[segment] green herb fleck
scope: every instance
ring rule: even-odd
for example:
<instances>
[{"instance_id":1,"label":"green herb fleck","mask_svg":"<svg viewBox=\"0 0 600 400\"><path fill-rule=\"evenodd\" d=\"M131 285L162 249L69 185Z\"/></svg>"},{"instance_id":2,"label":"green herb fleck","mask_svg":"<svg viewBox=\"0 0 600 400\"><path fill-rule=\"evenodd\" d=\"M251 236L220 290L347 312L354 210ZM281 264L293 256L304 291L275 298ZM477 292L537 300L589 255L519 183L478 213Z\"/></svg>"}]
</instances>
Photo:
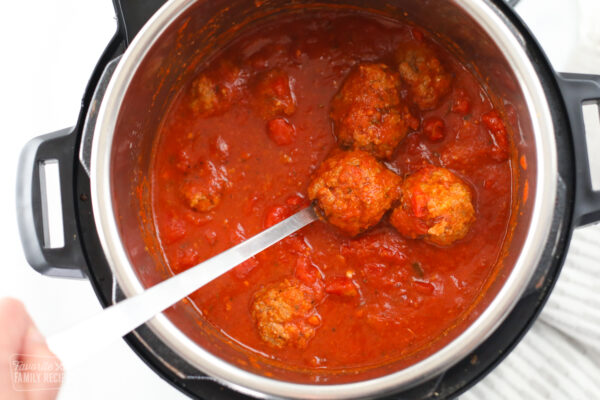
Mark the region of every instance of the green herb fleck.
<instances>
[{"instance_id":1,"label":"green herb fleck","mask_svg":"<svg viewBox=\"0 0 600 400\"><path fill-rule=\"evenodd\" d=\"M420 262L416 261L417 262L413 262L412 265L414 271L417 277L422 278L424 275L424 270Z\"/></svg>"}]
</instances>

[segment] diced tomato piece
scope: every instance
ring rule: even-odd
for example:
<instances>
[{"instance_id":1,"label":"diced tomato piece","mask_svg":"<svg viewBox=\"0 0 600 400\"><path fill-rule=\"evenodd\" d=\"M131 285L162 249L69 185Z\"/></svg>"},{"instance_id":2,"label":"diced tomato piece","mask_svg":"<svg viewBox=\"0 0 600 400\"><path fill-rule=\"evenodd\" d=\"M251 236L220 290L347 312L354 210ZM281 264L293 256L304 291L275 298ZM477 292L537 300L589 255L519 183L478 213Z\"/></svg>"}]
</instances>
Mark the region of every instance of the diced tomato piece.
<instances>
[{"instance_id":1,"label":"diced tomato piece","mask_svg":"<svg viewBox=\"0 0 600 400\"><path fill-rule=\"evenodd\" d=\"M426 295L430 295L434 293L435 287L434 285L428 282L419 280L414 280L413 279L412 284L415 290L420 293Z\"/></svg>"},{"instance_id":2,"label":"diced tomato piece","mask_svg":"<svg viewBox=\"0 0 600 400\"><path fill-rule=\"evenodd\" d=\"M276 118L269 121L267 125L267 129L269 137L274 141L277 145L282 146L291 144L294 140L295 134L295 128L287 119L283 118Z\"/></svg>"},{"instance_id":3,"label":"diced tomato piece","mask_svg":"<svg viewBox=\"0 0 600 400\"><path fill-rule=\"evenodd\" d=\"M493 159L498 162L502 162L508 160L509 156L508 150L503 148L502 146L495 146L491 149L490 154Z\"/></svg>"},{"instance_id":4,"label":"diced tomato piece","mask_svg":"<svg viewBox=\"0 0 600 400\"><path fill-rule=\"evenodd\" d=\"M349 277L338 276L327 279L325 285L325 289L326 293L338 295L343 296L353 297L358 295L358 291L354 283Z\"/></svg>"},{"instance_id":5,"label":"diced tomato piece","mask_svg":"<svg viewBox=\"0 0 600 400\"><path fill-rule=\"evenodd\" d=\"M196 265L200 262L200 257L198 252L195 247L190 246L186 246L178 249L174 258L172 261L176 270L186 269Z\"/></svg>"},{"instance_id":6,"label":"diced tomato piece","mask_svg":"<svg viewBox=\"0 0 600 400\"><path fill-rule=\"evenodd\" d=\"M496 109L489 112L482 115L481 120L491 134L494 144L491 153L493 159L499 162L506 161L509 157L509 146L508 135L504 123Z\"/></svg>"},{"instance_id":7,"label":"diced tomato piece","mask_svg":"<svg viewBox=\"0 0 600 400\"><path fill-rule=\"evenodd\" d=\"M496 132L500 131L505 130L504 124L500 116L496 110L492 110L488 112L481 115L481 119L485 126L492 132Z\"/></svg>"},{"instance_id":8,"label":"diced tomato piece","mask_svg":"<svg viewBox=\"0 0 600 400\"><path fill-rule=\"evenodd\" d=\"M267 228L272 226L282 221L287 218L290 214L289 208L285 206L274 206L269 209L265 218L264 227Z\"/></svg>"},{"instance_id":9,"label":"diced tomato piece","mask_svg":"<svg viewBox=\"0 0 600 400\"><path fill-rule=\"evenodd\" d=\"M297 259L295 271L295 276L302 282L308 286L313 286L318 283L322 278L319 270L314 266L310 262L308 258L301 256Z\"/></svg>"},{"instance_id":10,"label":"diced tomato piece","mask_svg":"<svg viewBox=\"0 0 600 400\"><path fill-rule=\"evenodd\" d=\"M445 125L444 120L438 117L429 117L424 121L423 126L423 132L428 139L434 142L441 141L445 136Z\"/></svg>"},{"instance_id":11,"label":"diced tomato piece","mask_svg":"<svg viewBox=\"0 0 600 400\"><path fill-rule=\"evenodd\" d=\"M186 228L185 224L181 219L174 217L169 217L166 221L161 227L162 239L163 243L167 245L175 242L183 238L186 234Z\"/></svg>"},{"instance_id":12,"label":"diced tomato piece","mask_svg":"<svg viewBox=\"0 0 600 400\"><path fill-rule=\"evenodd\" d=\"M414 39L421 43L424 39L424 35L421 30L417 28L413 28L411 32L412 32L412 37L413 35Z\"/></svg>"},{"instance_id":13,"label":"diced tomato piece","mask_svg":"<svg viewBox=\"0 0 600 400\"><path fill-rule=\"evenodd\" d=\"M463 89L457 90L451 107L451 111L460 115L465 116L470 112L471 108L471 102L468 95Z\"/></svg>"},{"instance_id":14,"label":"diced tomato piece","mask_svg":"<svg viewBox=\"0 0 600 400\"><path fill-rule=\"evenodd\" d=\"M405 254L396 248L389 248L383 247L379 249L378 255L381 259L385 261L387 265L403 265L407 263L407 258Z\"/></svg>"},{"instance_id":15,"label":"diced tomato piece","mask_svg":"<svg viewBox=\"0 0 600 400\"><path fill-rule=\"evenodd\" d=\"M306 200L300 195L290 195L286 200L286 204L293 207L297 207L302 204L306 202Z\"/></svg>"},{"instance_id":16,"label":"diced tomato piece","mask_svg":"<svg viewBox=\"0 0 600 400\"><path fill-rule=\"evenodd\" d=\"M280 242L291 252L297 254L305 255L310 253L310 248L304 240L304 237L297 234L292 234Z\"/></svg>"},{"instance_id":17,"label":"diced tomato piece","mask_svg":"<svg viewBox=\"0 0 600 400\"><path fill-rule=\"evenodd\" d=\"M406 263L405 246L405 242L393 236L382 233L370 234L360 237L342 245L340 249L341 255L349 260L357 262L361 265L365 265L372 263L383 265L402 265Z\"/></svg>"}]
</instances>

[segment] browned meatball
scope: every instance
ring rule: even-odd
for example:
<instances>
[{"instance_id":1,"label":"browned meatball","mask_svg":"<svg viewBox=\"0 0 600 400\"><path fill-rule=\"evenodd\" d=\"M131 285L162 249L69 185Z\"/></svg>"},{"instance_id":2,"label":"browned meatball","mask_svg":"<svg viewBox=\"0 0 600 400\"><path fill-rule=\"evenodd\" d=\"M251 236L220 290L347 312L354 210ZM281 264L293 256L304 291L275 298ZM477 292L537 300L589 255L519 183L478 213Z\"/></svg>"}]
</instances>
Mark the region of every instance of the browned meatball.
<instances>
[{"instance_id":1,"label":"browned meatball","mask_svg":"<svg viewBox=\"0 0 600 400\"><path fill-rule=\"evenodd\" d=\"M336 152L321 164L308 188L309 199L316 201L317 206L324 218L347 234L354 236L378 223L384 214L398 197L401 178L377 161L373 156L366 152L358 150Z\"/></svg>"},{"instance_id":2,"label":"browned meatball","mask_svg":"<svg viewBox=\"0 0 600 400\"><path fill-rule=\"evenodd\" d=\"M291 115L296 111L296 100L291 81L287 73L280 69L272 69L258 76L252 88L254 99L254 104L257 111L263 118L268 120L278 116Z\"/></svg>"},{"instance_id":3,"label":"browned meatball","mask_svg":"<svg viewBox=\"0 0 600 400\"><path fill-rule=\"evenodd\" d=\"M433 166L427 166L406 178L402 185L401 204L395 208L390 218L391 224L404 236L410 238L423 238L427 242L442 246L447 246L464 237L468 232L475 219L475 212L469 187L459 178L447 169Z\"/></svg>"},{"instance_id":4,"label":"browned meatball","mask_svg":"<svg viewBox=\"0 0 600 400\"><path fill-rule=\"evenodd\" d=\"M202 73L192 82L190 107L195 112L204 117L208 117L218 115L227 111L234 102L238 100L243 92L246 82L246 77L243 71L232 63L227 61L223 61L214 68Z\"/></svg>"},{"instance_id":5,"label":"browned meatball","mask_svg":"<svg viewBox=\"0 0 600 400\"><path fill-rule=\"evenodd\" d=\"M251 313L261 338L272 347L281 348L285 346L293 346L299 348L304 348L315 334L317 328L320 324L320 317L316 310L317 300L312 290L292 277L276 284L265 287L255 294L251 307Z\"/></svg>"},{"instance_id":6,"label":"browned meatball","mask_svg":"<svg viewBox=\"0 0 600 400\"><path fill-rule=\"evenodd\" d=\"M399 48L396 53L396 59L399 65L398 69L401 77L408 85L411 98L420 110L430 110L435 108L440 104L440 100L450 91L452 76L446 72L440 61L436 56L433 50L423 45L418 46L410 45L406 45Z\"/></svg>"},{"instance_id":7,"label":"browned meatball","mask_svg":"<svg viewBox=\"0 0 600 400\"><path fill-rule=\"evenodd\" d=\"M211 162L200 163L198 167L186 177L183 184L180 189L188 206L194 210L204 212L212 210L219 205L223 192L231 185L227 178L227 172L224 167L220 167Z\"/></svg>"},{"instance_id":8,"label":"browned meatball","mask_svg":"<svg viewBox=\"0 0 600 400\"><path fill-rule=\"evenodd\" d=\"M406 106L401 101L398 89L399 81L398 75L384 64L361 64L351 71L339 92L332 101L330 116L333 121L336 135L341 146L368 151L379 158L390 158L400 142L407 134L410 129L417 129L419 122L411 114Z\"/></svg>"}]
</instances>

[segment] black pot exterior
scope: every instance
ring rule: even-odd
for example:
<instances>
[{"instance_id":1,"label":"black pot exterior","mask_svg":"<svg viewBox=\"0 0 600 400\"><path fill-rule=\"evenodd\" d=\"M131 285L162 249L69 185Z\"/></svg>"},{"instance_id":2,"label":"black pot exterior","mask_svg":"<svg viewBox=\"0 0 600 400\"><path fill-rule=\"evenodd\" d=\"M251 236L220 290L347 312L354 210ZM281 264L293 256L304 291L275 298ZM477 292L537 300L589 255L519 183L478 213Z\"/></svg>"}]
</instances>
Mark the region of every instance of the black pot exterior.
<instances>
[{"instance_id":1,"label":"black pot exterior","mask_svg":"<svg viewBox=\"0 0 600 400\"><path fill-rule=\"evenodd\" d=\"M590 193L578 180L582 166L575 163L574 134L581 138L583 126L573 126L577 132L572 131L572 122L576 120L577 106L572 104L575 100L585 100L577 96L569 85L554 72L537 42L514 12L500 0L492 0L525 39L527 52L539 76L551 108L558 152L558 183L554 219L551 232L542 258L526 291L512 312L496 331L470 355L448 370L432 379L413 388L387 398L439 399L456 397L474 385L492 370L517 344L535 320L547 299L557 279L567 251L572 231L581 220L582 208L577 206L576 199L581 202L590 198L577 193ZM162 4L163 0L154 0L150 3L139 1L114 0L119 26L118 31L103 54L91 78L82 103L82 109L78 123L71 134L75 143L72 164L74 182L62 182L73 186L72 195L81 249L85 263L81 268L82 274L89 278L100 301L105 308L122 298L99 241L92 211L89 177L80 162L77 154L80 147L85 118L95 88L106 65L122 53L146 20ZM247 397L222 386L192 367L159 340L148 327L142 326L125 338L130 347L160 376L191 397L202 399L242 399ZM597 208L585 222L600 218ZM585 206L587 211L595 206L587 201ZM566 104L561 89L567 95Z\"/></svg>"}]
</instances>

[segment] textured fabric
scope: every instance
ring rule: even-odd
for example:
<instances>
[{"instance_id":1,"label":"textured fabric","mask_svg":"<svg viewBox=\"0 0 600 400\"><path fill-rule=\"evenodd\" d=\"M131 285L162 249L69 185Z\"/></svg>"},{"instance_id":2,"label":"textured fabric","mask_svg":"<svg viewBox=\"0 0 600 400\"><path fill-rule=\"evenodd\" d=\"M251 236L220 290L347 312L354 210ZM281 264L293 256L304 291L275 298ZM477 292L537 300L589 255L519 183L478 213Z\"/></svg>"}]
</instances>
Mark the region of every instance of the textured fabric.
<instances>
[{"instance_id":1,"label":"textured fabric","mask_svg":"<svg viewBox=\"0 0 600 400\"><path fill-rule=\"evenodd\" d=\"M582 344L600 353L600 226L596 225L575 231L566 262L555 288L541 316L542 320L549 326L578 341ZM598 381L600 381L600 371L598 371Z\"/></svg>"},{"instance_id":2,"label":"textured fabric","mask_svg":"<svg viewBox=\"0 0 600 400\"><path fill-rule=\"evenodd\" d=\"M600 399L600 226L596 225L575 231L568 256L559 279L543 312L528 334L511 354L489 375L472 389L462 396L460 400L499 399L513 400L518 399Z\"/></svg>"}]
</instances>

